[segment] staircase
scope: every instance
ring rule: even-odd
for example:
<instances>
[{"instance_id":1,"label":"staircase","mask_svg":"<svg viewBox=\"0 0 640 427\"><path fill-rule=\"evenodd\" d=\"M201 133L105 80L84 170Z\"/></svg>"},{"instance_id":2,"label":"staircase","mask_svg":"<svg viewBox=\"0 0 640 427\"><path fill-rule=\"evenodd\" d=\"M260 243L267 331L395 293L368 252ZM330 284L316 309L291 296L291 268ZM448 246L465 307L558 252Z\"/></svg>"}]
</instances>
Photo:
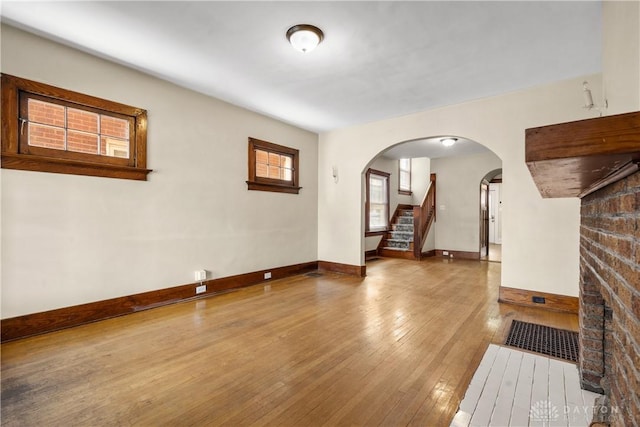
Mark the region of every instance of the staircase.
<instances>
[{"instance_id":1,"label":"staircase","mask_svg":"<svg viewBox=\"0 0 640 427\"><path fill-rule=\"evenodd\" d=\"M435 208L436 200L436 174L430 174L430 185L420 206L404 205L398 205L391 219L391 230L387 232L380 242L377 249L378 255L389 257L421 260L423 256L422 252L422 248L431 226L436 218L436 212Z\"/></svg>"},{"instance_id":2,"label":"staircase","mask_svg":"<svg viewBox=\"0 0 640 427\"><path fill-rule=\"evenodd\" d=\"M409 209L399 209L391 226L392 230L387 232L380 244L380 248L378 252L381 256L414 259L414 225L413 208Z\"/></svg>"}]
</instances>

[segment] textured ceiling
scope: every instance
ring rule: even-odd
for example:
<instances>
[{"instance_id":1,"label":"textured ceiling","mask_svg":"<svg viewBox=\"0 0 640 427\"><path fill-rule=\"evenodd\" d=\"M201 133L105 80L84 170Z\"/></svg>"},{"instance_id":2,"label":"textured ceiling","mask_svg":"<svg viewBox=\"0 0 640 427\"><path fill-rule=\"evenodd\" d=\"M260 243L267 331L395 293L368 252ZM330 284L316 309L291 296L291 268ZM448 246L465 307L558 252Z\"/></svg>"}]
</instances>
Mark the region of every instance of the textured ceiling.
<instances>
[{"instance_id":1,"label":"textured ceiling","mask_svg":"<svg viewBox=\"0 0 640 427\"><path fill-rule=\"evenodd\" d=\"M3 21L240 106L316 132L393 117L601 71L601 4L597 2L418 2L126 2L22 2L2 1ZM315 51L305 54L296 51L286 42L285 33L290 26L300 23L315 24L325 31L325 40Z\"/></svg>"}]
</instances>

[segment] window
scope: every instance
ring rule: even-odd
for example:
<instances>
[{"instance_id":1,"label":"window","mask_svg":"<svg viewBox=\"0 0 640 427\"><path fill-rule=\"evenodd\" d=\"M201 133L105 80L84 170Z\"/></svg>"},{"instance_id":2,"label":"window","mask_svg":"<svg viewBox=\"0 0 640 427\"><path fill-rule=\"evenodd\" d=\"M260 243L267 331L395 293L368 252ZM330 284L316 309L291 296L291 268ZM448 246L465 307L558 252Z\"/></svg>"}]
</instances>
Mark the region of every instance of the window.
<instances>
[{"instance_id":1,"label":"window","mask_svg":"<svg viewBox=\"0 0 640 427\"><path fill-rule=\"evenodd\" d=\"M399 165L399 194L411 195L411 159L400 159L398 163Z\"/></svg>"},{"instance_id":2,"label":"window","mask_svg":"<svg viewBox=\"0 0 640 427\"><path fill-rule=\"evenodd\" d=\"M145 180L150 170L146 169L146 139L147 123L145 110L12 76L3 74L1 94L2 100L2 168L141 180Z\"/></svg>"},{"instance_id":3,"label":"window","mask_svg":"<svg viewBox=\"0 0 640 427\"><path fill-rule=\"evenodd\" d=\"M365 231L368 233L383 232L389 229L389 178L390 174L372 169L369 169L366 174L366 190L365 217L366 223Z\"/></svg>"},{"instance_id":4,"label":"window","mask_svg":"<svg viewBox=\"0 0 640 427\"><path fill-rule=\"evenodd\" d=\"M249 190L255 190L298 194L301 187L298 186L299 180L299 150L252 138L249 138L248 157L248 172L249 178L247 182Z\"/></svg>"}]
</instances>

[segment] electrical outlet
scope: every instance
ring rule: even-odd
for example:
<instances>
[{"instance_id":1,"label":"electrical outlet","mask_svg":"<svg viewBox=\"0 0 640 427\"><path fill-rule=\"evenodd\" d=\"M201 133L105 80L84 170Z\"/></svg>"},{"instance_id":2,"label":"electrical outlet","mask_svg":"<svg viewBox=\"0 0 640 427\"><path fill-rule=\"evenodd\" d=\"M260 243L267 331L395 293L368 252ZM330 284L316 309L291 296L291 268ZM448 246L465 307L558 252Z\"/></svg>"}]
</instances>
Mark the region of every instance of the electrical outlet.
<instances>
[{"instance_id":1,"label":"electrical outlet","mask_svg":"<svg viewBox=\"0 0 640 427\"><path fill-rule=\"evenodd\" d=\"M271 279L272 275L271 272L268 272L264 273L264 279Z\"/></svg>"},{"instance_id":2,"label":"electrical outlet","mask_svg":"<svg viewBox=\"0 0 640 427\"><path fill-rule=\"evenodd\" d=\"M198 294L205 293L207 289L206 286L207 285L200 285L195 288L196 294Z\"/></svg>"},{"instance_id":3,"label":"electrical outlet","mask_svg":"<svg viewBox=\"0 0 640 427\"><path fill-rule=\"evenodd\" d=\"M540 296L533 296L532 298L532 302L535 303L541 304L545 304L546 302L545 298Z\"/></svg>"},{"instance_id":4,"label":"electrical outlet","mask_svg":"<svg viewBox=\"0 0 640 427\"><path fill-rule=\"evenodd\" d=\"M443 256L449 256L449 252L448 251L444 251L442 252Z\"/></svg>"},{"instance_id":5,"label":"electrical outlet","mask_svg":"<svg viewBox=\"0 0 640 427\"><path fill-rule=\"evenodd\" d=\"M195 280L199 282L206 280L206 270L199 270L195 271Z\"/></svg>"}]
</instances>

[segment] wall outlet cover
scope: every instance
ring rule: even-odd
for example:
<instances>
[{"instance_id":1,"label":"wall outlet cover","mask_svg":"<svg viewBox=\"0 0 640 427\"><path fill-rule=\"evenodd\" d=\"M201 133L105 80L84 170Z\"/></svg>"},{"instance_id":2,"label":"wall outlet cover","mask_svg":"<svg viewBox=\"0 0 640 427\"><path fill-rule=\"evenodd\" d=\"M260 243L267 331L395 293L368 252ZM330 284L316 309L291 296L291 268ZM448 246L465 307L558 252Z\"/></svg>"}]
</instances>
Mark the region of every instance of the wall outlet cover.
<instances>
[{"instance_id":1,"label":"wall outlet cover","mask_svg":"<svg viewBox=\"0 0 640 427\"><path fill-rule=\"evenodd\" d=\"M196 287L196 294L198 294L205 293L207 289L206 286L207 285L201 285Z\"/></svg>"}]
</instances>

